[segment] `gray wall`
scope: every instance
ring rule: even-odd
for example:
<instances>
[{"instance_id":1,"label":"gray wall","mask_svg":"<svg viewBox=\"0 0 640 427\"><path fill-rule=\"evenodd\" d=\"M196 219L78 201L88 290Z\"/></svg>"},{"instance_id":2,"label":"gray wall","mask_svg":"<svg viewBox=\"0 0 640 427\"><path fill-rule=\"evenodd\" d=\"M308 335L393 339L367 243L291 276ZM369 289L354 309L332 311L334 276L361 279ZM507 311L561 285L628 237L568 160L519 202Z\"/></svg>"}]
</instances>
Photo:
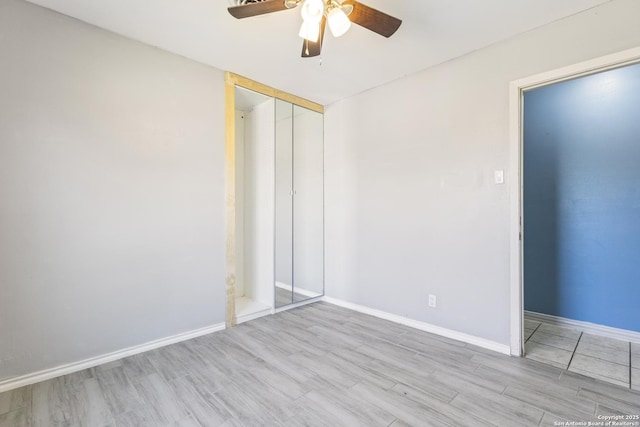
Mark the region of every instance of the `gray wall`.
<instances>
[{"instance_id":1,"label":"gray wall","mask_svg":"<svg viewBox=\"0 0 640 427\"><path fill-rule=\"evenodd\" d=\"M331 105L325 114L326 142L326 246L326 295L491 340L505 345L509 345L509 183L493 185L493 171L502 168L509 177L508 104L509 81L640 45L640 34L637 19L640 14L640 2L636 0L616 0L602 6L537 29L503 42ZM428 293L438 295L438 308L428 308Z\"/></svg>"},{"instance_id":2,"label":"gray wall","mask_svg":"<svg viewBox=\"0 0 640 427\"><path fill-rule=\"evenodd\" d=\"M0 0L0 380L92 357L224 321L224 89L222 72L126 39L21 1Z\"/></svg>"}]
</instances>

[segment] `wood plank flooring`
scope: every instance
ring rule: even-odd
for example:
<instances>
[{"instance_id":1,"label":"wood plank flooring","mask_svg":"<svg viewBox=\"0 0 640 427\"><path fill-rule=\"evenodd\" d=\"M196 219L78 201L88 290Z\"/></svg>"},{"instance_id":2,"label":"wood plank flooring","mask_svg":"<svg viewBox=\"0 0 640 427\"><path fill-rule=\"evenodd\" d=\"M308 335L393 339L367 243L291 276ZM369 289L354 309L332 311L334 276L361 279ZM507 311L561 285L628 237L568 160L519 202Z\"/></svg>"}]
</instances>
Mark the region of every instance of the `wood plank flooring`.
<instances>
[{"instance_id":1,"label":"wood plank flooring","mask_svg":"<svg viewBox=\"0 0 640 427\"><path fill-rule=\"evenodd\" d=\"M182 426L395 426L553 426L556 421L598 421L598 415L640 415L640 393L532 360L509 357L324 303L315 303L241 324L234 328L123 359L115 362L0 394L0 427L45 426L49 427Z\"/></svg>"}]
</instances>

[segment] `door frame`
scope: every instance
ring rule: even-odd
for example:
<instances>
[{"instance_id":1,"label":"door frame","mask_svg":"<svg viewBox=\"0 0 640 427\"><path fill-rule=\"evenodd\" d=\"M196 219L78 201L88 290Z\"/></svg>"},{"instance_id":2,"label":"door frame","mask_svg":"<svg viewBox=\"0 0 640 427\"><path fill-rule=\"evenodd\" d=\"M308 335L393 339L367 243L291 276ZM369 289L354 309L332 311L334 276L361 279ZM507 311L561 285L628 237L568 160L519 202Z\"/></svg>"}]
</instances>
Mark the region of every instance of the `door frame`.
<instances>
[{"instance_id":1,"label":"door frame","mask_svg":"<svg viewBox=\"0 0 640 427\"><path fill-rule=\"evenodd\" d=\"M537 88L584 76L640 62L640 48L633 48L531 76L512 81L509 88L509 134L510 226L509 234L510 258L510 350L512 356L524 356L524 342L523 319L524 313L523 242L523 183L522 179L523 157L523 97L525 92Z\"/></svg>"}]
</instances>

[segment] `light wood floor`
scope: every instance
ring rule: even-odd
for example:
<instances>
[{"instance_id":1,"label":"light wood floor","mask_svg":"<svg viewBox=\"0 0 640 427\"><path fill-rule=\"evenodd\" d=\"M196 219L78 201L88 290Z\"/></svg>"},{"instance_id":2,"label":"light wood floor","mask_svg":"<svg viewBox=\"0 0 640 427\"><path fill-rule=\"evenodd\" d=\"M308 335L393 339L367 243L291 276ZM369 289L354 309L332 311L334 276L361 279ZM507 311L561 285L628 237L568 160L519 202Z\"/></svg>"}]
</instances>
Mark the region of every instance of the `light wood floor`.
<instances>
[{"instance_id":1,"label":"light wood floor","mask_svg":"<svg viewBox=\"0 0 640 427\"><path fill-rule=\"evenodd\" d=\"M640 393L531 360L506 356L323 303L315 303L242 324L234 328L9 392L0 395L0 426L304 426L501 426L553 425L557 421L597 421L598 415L640 415Z\"/></svg>"}]
</instances>

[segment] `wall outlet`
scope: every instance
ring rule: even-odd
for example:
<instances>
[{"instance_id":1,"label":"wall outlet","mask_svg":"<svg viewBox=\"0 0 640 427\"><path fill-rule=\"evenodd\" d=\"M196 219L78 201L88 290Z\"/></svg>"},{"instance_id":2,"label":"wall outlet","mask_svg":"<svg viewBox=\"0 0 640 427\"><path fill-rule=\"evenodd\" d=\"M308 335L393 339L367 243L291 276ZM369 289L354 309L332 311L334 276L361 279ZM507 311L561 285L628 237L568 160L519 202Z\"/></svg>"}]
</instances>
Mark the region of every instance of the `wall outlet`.
<instances>
[{"instance_id":1,"label":"wall outlet","mask_svg":"<svg viewBox=\"0 0 640 427\"><path fill-rule=\"evenodd\" d=\"M435 308L437 305L436 295L430 294L429 295L428 303L429 307Z\"/></svg>"},{"instance_id":2,"label":"wall outlet","mask_svg":"<svg viewBox=\"0 0 640 427\"><path fill-rule=\"evenodd\" d=\"M504 171L502 170L495 170L494 173L494 178L495 184L503 184L504 182Z\"/></svg>"}]
</instances>

